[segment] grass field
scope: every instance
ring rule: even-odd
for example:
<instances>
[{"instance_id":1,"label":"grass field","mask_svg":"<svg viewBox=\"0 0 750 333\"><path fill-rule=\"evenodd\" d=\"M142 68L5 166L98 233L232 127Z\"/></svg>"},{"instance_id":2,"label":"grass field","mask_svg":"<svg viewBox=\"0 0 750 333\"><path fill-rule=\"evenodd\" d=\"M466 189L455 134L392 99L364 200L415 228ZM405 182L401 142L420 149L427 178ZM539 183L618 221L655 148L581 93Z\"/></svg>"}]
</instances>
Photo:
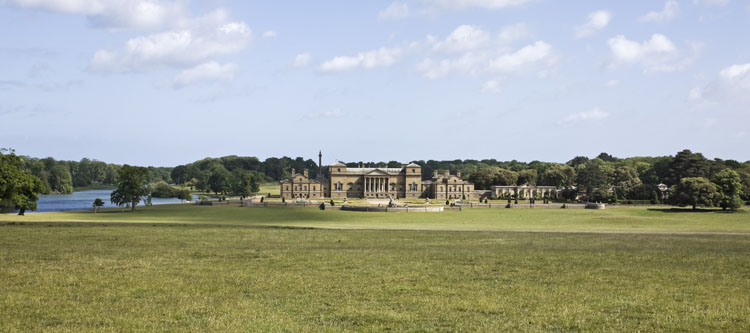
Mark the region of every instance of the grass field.
<instances>
[{"instance_id":1,"label":"grass field","mask_svg":"<svg viewBox=\"0 0 750 333\"><path fill-rule=\"evenodd\" d=\"M381 331L385 330L432 331L576 330L595 331L746 331L750 330L750 213L687 212L662 209L622 208L601 211L548 209L479 209L440 213L363 213L296 208L242 208L234 206L152 206L133 213L108 212L96 214L85 212L30 214L24 217L0 214L0 331L81 331L104 330L193 331Z\"/></svg>"}]
</instances>

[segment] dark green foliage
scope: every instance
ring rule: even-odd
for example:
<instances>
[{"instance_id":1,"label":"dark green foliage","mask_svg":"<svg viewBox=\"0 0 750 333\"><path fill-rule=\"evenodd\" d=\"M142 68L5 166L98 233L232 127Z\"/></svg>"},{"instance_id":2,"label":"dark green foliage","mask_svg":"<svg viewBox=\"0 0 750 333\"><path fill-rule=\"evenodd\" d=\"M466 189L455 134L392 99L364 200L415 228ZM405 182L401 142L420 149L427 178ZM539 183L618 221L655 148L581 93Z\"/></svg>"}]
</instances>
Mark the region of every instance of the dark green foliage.
<instances>
[{"instance_id":1,"label":"dark green foliage","mask_svg":"<svg viewBox=\"0 0 750 333\"><path fill-rule=\"evenodd\" d=\"M257 176L254 172L246 171L240 169L236 169L232 171L230 179L230 189L232 194L238 196L248 196L253 193L257 192L259 189L259 185L256 180Z\"/></svg>"},{"instance_id":2,"label":"dark green foliage","mask_svg":"<svg viewBox=\"0 0 750 333\"><path fill-rule=\"evenodd\" d=\"M19 209L19 215L24 215L26 210L36 210L37 206L38 195L44 191L45 187L40 179L23 168L24 163L22 157L17 156L13 150L0 149L0 208Z\"/></svg>"},{"instance_id":3,"label":"dark green foliage","mask_svg":"<svg viewBox=\"0 0 750 333\"><path fill-rule=\"evenodd\" d=\"M713 181L718 187L722 197L720 201L719 206L725 209L729 208L733 211L742 206L742 200L740 196L742 189L741 179L738 173L731 169L727 168L719 172L714 176Z\"/></svg>"},{"instance_id":4,"label":"dark green foliage","mask_svg":"<svg viewBox=\"0 0 750 333\"><path fill-rule=\"evenodd\" d=\"M149 172L147 168L141 167L130 166L126 164L122 166L118 173L118 181L117 188L112 192L110 200L114 204L119 206L130 205L132 211L135 211L136 205L145 197L150 196L151 190L148 185Z\"/></svg>"},{"instance_id":5,"label":"dark green foliage","mask_svg":"<svg viewBox=\"0 0 750 333\"><path fill-rule=\"evenodd\" d=\"M701 206L710 207L714 206L720 202L722 197L718 190L717 186L706 179L701 177L687 177L680 180L680 181L675 187L675 199L678 204L690 205L694 211L697 206Z\"/></svg>"},{"instance_id":6,"label":"dark green foliage","mask_svg":"<svg viewBox=\"0 0 750 333\"><path fill-rule=\"evenodd\" d=\"M668 177L664 180L666 184L671 186L680 182L682 178L690 178L701 177L707 179L711 177L710 173L711 167L710 161L705 158L701 153L692 153L690 150L686 149L678 153L677 153L669 167Z\"/></svg>"},{"instance_id":7,"label":"dark green foliage","mask_svg":"<svg viewBox=\"0 0 750 333\"><path fill-rule=\"evenodd\" d=\"M98 208L104 206L104 204L105 204L103 200L99 198L96 198L93 203L92 205L94 210L94 213L96 213Z\"/></svg>"},{"instance_id":8,"label":"dark green foliage","mask_svg":"<svg viewBox=\"0 0 750 333\"><path fill-rule=\"evenodd\" d=\"M178 190L177 193L176 197L181 200L187 201L191 201L193 198L192 194L190 191L186 189L181 189L183 190Z\"/></svg>"},{"instance_id":9,"label":"dark green foliage","mask_svg":"<svg viewBox=\"0 0 750 333\"><path fill-rule=\"evenodd\" d=\"M52 167L49 173L49 189L53 192L64 194L71 193L73 192L73 186L72 177L70 172L68 168L63 164L57 164Z\"/></svg>"},{"instance_id":10,"label":"dark green foliage","mask_svg":"<svg viewBox=\"0 0 750 333\"><path fill-rule=\"evenodd\" d=\"M518 178L516 182L516 184L522 185L525 184L536 185L537 181L537 170L531 169L526 169L528 170L523 170L519 172L518 173Z\"/></svg>"},{"instance_id":11,"label":"dark green foliage","mask_svg":"<svg viewBox=\"0 0 750 333\"><path fill-rule=\"evenodd\" d=\"M653 191L652 194L652 198L650 202L652 204L659 204L660 202L659 197L656 191Z\"/></svg>"},{"instance_id":12,"label":"dark green foliage","mask_svg":"<svg viewBox=\"0 0 750 333\"><path fill-rule=\"evenodd\" d=\"M608 183L608 178L605 169L605 163L599 159L594 159L586 162L585 164L581 164L576 167L577 175L577 182L579 191L583 189L588 197L591 198L595 196L595 190L607 187Z\"/></svg>"},{"instance_id":13,"label":"dark green foliage","mask_svg":"<svg viewBox=\"0 0 750 333\"><path fill-rule=\"evenodd\" d=\"M157 198L168 198L177 197L179 190L166 183L167 182L160 181L154 185L151 195Z\"/></svg>"}]
</instances>

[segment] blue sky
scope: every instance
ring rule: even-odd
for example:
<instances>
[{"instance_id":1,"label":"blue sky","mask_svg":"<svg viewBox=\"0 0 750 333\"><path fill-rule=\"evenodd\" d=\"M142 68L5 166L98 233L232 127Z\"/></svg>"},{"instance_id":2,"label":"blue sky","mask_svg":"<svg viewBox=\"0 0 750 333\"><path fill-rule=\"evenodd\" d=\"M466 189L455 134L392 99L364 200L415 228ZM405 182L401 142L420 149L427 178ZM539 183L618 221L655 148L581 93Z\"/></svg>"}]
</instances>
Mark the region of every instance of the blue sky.
<instances>
[{"instance_id":1,"label":"blue sky","mask_svg":"<svg viewBox=\"0 0 750 333\"><path fill-rule=\"evenodd\" d=\"M685 148L723 159L750 160L750 0L602 1L491 0L344 1L0 0L0 145L26 155L78 160L84 156L109 162L148 165L178 165L209 156L238 155L315 157L322 148L325 162L436 159L477 159L566 161L577 155L593 156L604 151L619 157L673 154Z\"/></svg>"}]
</instances>

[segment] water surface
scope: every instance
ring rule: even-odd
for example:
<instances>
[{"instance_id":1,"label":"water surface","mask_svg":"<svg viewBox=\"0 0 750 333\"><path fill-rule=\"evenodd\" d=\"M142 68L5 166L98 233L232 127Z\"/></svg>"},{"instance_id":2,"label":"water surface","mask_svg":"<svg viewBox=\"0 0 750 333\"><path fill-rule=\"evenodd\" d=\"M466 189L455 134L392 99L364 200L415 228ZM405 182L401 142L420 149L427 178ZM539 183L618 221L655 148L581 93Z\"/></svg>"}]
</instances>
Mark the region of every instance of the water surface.
<instances>
[{"instance_id":1,"label":"water surface","mask_svg":"<svg viewBox=\"0 0 750 333\"><path fill-rule=\"evenodd\" d=\"M50 195L40 195L36 212L47 212L64 211L92 209L93 202L96 198L100 198L105 204L102 208L113 208L118 207L110 202L110 197L112 190L89 190L85 191L75 192L70 194ZM174 198L152 198L152 204L155 205L175 203L180 203L181 200ZM143 201L137 206L144 206ZM193 195L195 200L198 195ZM26 212L31 214L31 211Z\"/></svg>"}]
</instances>

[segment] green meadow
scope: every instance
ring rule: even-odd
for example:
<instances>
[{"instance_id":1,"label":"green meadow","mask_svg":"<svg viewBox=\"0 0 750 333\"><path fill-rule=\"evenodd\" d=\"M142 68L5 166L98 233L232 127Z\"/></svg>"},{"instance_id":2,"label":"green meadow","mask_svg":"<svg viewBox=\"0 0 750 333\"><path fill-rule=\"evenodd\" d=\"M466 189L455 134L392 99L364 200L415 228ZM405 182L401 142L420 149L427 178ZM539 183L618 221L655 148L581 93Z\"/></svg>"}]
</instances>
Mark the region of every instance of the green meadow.
<instances>
[{"instance_id":1,"label":"green meadow","mask_svg":"<svg viewBox=\"0 0 750 333\"><path fill-rule=\"evenodd\" d=\"M665 207L594 210L572 209L471 209L439 213L368 213L321 210L312 208L170 205L141 208L134 213L117 210L29 214L24 217L0 214L0 331L385 331L564 331L748 331L750 327L750 213L696 212Z\"/></svg>"}]
</instances>

